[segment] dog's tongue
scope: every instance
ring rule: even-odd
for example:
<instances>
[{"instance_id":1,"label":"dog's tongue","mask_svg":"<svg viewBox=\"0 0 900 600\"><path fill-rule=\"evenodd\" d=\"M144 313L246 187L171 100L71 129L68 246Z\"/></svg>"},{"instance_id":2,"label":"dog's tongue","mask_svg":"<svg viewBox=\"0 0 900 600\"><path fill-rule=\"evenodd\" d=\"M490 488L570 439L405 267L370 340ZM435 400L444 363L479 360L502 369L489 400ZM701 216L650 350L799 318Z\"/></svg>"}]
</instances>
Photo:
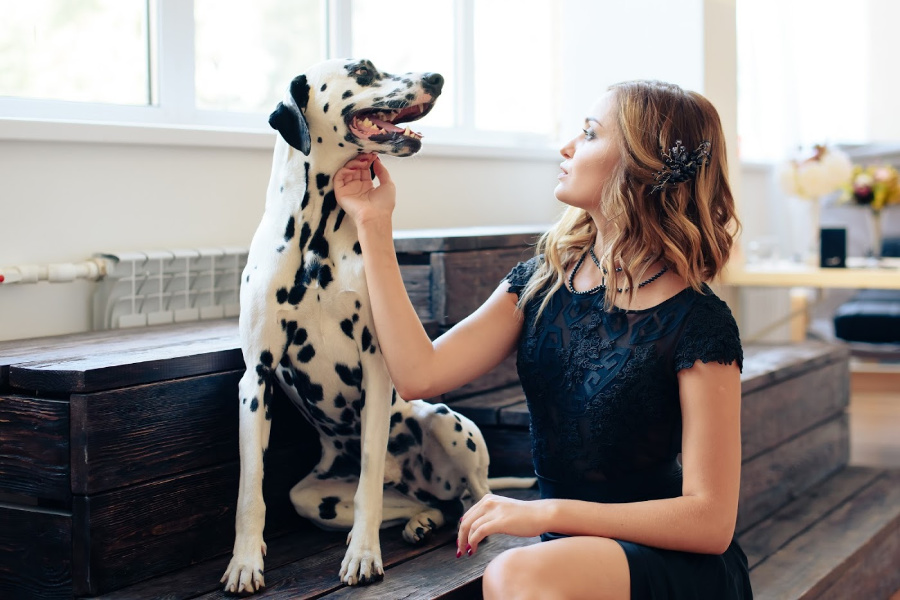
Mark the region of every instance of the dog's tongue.
<instances>
[{"instance_id":1,"label":"dog's tongue","mask_svg":"<svg viewBox=\"0 0 900 600\"><path fill-rule=\"evenodd\" d=\"M385 130L385 131L396 132L402 132L405 130L398 127L390 122L381 120L371 116L370 115L369 119L372 123Z\"/></svg>"}]
</instances>

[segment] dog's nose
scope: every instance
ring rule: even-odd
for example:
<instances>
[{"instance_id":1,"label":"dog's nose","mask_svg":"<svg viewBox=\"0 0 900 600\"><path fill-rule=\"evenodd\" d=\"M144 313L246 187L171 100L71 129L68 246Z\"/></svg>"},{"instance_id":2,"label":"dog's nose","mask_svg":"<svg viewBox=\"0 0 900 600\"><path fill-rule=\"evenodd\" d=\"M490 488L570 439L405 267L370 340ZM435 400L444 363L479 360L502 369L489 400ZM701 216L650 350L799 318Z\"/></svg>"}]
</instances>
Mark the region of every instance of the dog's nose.
<instances>
[{"instance_id":1,"label":"dog's nose","mask_svg":"<svg viewBox=\"0 0 900 600\"><path fill-rule=\"evenodd\" d=\"M423 86L426 91L433 96L438 96L441 92L444 81L444 78L438 73L426 73L423 78Z\"/></svg>"}]
</instances>

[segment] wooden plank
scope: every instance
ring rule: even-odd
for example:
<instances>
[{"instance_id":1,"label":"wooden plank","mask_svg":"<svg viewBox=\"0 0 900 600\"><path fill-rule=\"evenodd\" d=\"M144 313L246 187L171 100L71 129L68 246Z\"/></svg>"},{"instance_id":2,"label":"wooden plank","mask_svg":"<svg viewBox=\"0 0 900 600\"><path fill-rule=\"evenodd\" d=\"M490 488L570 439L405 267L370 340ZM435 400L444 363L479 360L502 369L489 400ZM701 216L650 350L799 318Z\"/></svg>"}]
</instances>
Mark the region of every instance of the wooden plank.
<instances>
[{"instance_id":1,"label":"wooden plank","mask_svg":"<svg viewBox=\"0 0 900 600\"><path fill-rule=\"evenodd\" d=\"M831 363L849 360L849 350L843 345L812 341L808 341L801 343L777 344L749 344L744 347L744 367L741 379L743 393L745 394L758 389L798 375L802 373Z\"/></svg>"},{"instance_id":2,"label":"wooden plank","mask_svg":"<svg viewBox=\"0 0 900 600\"><path fill-rule=\"evenodd\" d=\"M233 548L235 509L238 487L239 465L237 461L92 496L73 497L75 594L91 595L112 590L228 552ZM267 468L263 489L267 505L266 534L273 537L297 527L303 522L289 502L289 489L309 471L319 455L299 455L290 448L268 452L266 459Z\"/></svg>"},{"instance_id":3,"label":"wooden plank","mask_svg":"<svg viewBox=\"0 0 900 600\"><path fill-rule=\"evenodd\" d=\"M736 532L741 533L811 487L847 465L849 454L849 431L847 415L842 414L742 464L741 488Z\"/></svg>"},{"instance_id":4,"label":"wooden plank","mask_svg":"<svg viewBox=\"0 0 900 600\"><path fill-rule=\"evenodd\" d=\"M480 426L487 425L499 425L501 410L506 407L524 402L524 392L520 385L516 385L460 399L454 399L448 403L448 406L464 415Z\"/></svg>"},{"instance_id":5,"label":"wooden plank","mask_svg":"<svg viewBox=\"0 0 900 600\"><path fill-rule=\"evenodd\" d=\"M862 492L818 522L803 535L796 538L757 566L751 573L755 597L761 599L844 597L874 597L869 595L833 596L827 594L830 588L848 577L857 578L854 568L876 558L873 552L883 547L886 540L900 535L900 471L894 470L888 472ZM891 579L896 577L896 567L887 574Z\"/></svg>"},{"instance_id":6,"label":"wooden plank","mask_svg":"<svg viewBox=\"0 0 900 600\"><path fill-rule=\"evenodd\" d=\"M739 536L739 542L746 555L751 569L811 527L825 516L861 492L883 475L883 470L871 468L855 467L847 467L812 488L787 504L772 515Z\"/></svg>"},{"instance_id":7,"label":"wooden plank","mask_svg":"<svg viewBox=\"0 0 900 600\"><path fill-rule=\"evenodd\" d=\"M86 353L114 353L139 347L149 348L182 343L187 340L212 339L237 334L237 319L223 319L171 325L161 325L135 329L122 329L44 337L0 343L0 387L7 384L10 365L25 362L63 361L82 356Z\"/></svg>"},{"instance_id":8,"label":"wooden plank","mask_svg":"<svg viewBox=\"0 0 900 600\"><path fill-rule=\"evenodd\" d=\"M222 588L220 580L231 558L231 552L181 570L148 580L101 595L96 600L178 600L192 598L202 594L218 594ZM304 521L298 530L282 536L271 538L266 534L267 552L265 563L267 582L270 573L283 566L319 553L327 552L336 547L345 548L346 533L324 532Z\"/></svg>"},{"instance_id":9,"label":"wooden plank","mask_svg":"<svg viewBox=\"0 0 900 600\"><path fill-rule=\"evenodd\" d=\"M74 395L71 400L72 420L72 489L74 494L91 495L108 490L237 459L239 450L238 429L239 412L238 383L244 371L232 371L224 373L155 383L84 395ZM269 448L293 446L300 452L309 452L312 447L301 448L301 440L317 439L316 433L279 389L271 401L272 430Z\"/></svg>"},{"instance_id":10,"label":"wooden plank","mask_svg":"<svg viewBox=\"0 0 900 600\"><path fill-rule=\"evenodd\" d=\"M843 412L849 403L849 366L847 361L840 361L821 366L792 377L742 395L742 407L741 422L743 459L747 460L777 445L820 422Z\"/></svg>"},{"instance_id":11,"label":"wooden plank","mask_svg":"<svg viewBox=\"0 0 900 600\"><path fill-rule=\"evenodd\" d=\"M394 231L394 246L397 253L449 252L490 248L521 247L531 246L536 243L538 237L546 230L548 226L522 225L511 225L507 226L491 226L433 229L398 230Z\"/></svg>"},{"instance_id":12,"label":"wooden plank","mask_svg":"<svg viewBox=\"0 0 900 600\"><path fill-rule=\"evenodd\" d=\"M420 320L431 320L435 318L432 307L432 270L429 264L400 264L401 276L408 295Z\"/></svg>"},{"instance_id":13,"label":"wooden plank","mask_svg":"<svg viewBox=\"0 0 900 600\"><path fill-rule=\"evenodd\" d=\"M47 599L72 597L72 558L71 554L72 516L66 512L17 507L0 503L0 598L36 598Z\"/></svg>"},{"instance_id":14,"label":"wooden plank","mask_svg":"<svg viewBox=\"0 0 900 600\"><path fill-rule=\"evenodd\" d=\"M0 493L18 495L34 499L55 501L61 506L69 507L71 495L69 481L69 404L65 402L6 394L0 397Z\"/></svg>"},{"instance_id":15,"label":"wooden plank","mask_svg":"<svg viewBox=\"0 0 900 600\"><path fill-rule=\"evenodd\" d=\"M94 349L86 348L83 355L62 360L19 363L10 366L9 383L12 387L28 390L40 390L47 393L83 393L136 385L203 374L243 368L243 360L236 335L210 339L187 340L182 343L171 342L154 348L138 347L97 354Z\"/></svg>"},{"instance_id":16,"label":"wooden plank","mask_svg":"<svg viewBox=\"0 0 900 600\"><path fill-rule=\"evenodd\" d=\"M526 400L506 407L504 407L500 410L500 423L507 426L524 428L526 429L530 428L530 412Z\"/></svg>"},{"instance_id":17,"label":"wooden plank","mask_svg":"<svg viewBox=\"0 0 900 600\"><path fill-rule=\"evenodd\" d=\"M514 352L491 371L469 383L447 393L435 400L450 402L457 398L465 397L510 386L519 382L518 373L516 367L516 355Z\"/></svg>"},{"instance_id":18,"label":"wooden plank","mask_svg":"<svg viewBox=\"0 0 900 600\"><path fill-rule=\"evenodd\" d=\"M444 279L442 283L433 279L435 287L442 290L445 297L445 310L443 314L435 314L435 318L442 324L454 324L460 322L482 305L500 284L502 280L519 261L527 260L532 253L530 249L522 248L502 248L467 252L455 252L436 255L436 260L443 260ZM441 293L436 290L433 294Z\"/></svg>"}]
</instances>

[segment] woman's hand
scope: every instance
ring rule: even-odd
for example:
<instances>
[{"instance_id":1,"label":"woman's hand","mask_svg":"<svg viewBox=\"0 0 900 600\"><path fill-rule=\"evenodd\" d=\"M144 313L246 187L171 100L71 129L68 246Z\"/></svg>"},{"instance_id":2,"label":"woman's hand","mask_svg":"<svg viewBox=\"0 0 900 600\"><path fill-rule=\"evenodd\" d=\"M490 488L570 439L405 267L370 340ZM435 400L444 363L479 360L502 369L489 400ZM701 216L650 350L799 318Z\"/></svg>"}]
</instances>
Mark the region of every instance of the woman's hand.
<instances>
[{"instance_id":1,"label":"woman's hand","mask_svg":"<svg viewBox=\"0 0 900 600\"><path fill-rule=\"evenodd\" d=\"M338 170L334 177L334 189L337 202L358 227L372 221L385 219L389 222L395 205L396 189L388 171L376 154L360 154ZM374 169L375 176L379 179L379 185L375 187L370 169Z\"/></svg>"},{"instance_id":2,"label":"woman's hand","mask_svg":"<svg viewBox=\"0 0 900 600\"><path fill-rule=\"evenodd\" d=\"M535 537L547 531L548 511L551 505L549 500L540 500L524 501L491 494L487 494L466 512L460 521L457 545L457 558L464 552L470 555L475 553L479 543L489 535L498 533L522 537Z\"/></svg>"}]
</instances>

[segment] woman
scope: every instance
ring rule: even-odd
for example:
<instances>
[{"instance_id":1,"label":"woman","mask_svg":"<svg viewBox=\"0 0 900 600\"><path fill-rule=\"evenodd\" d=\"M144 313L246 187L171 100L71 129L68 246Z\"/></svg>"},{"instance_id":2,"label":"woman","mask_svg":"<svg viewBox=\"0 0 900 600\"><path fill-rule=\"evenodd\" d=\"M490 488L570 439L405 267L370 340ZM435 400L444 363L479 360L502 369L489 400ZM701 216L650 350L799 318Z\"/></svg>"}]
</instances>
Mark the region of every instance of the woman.
<instances>
[{"instance_id":1,"label":"woman","mask_svg":"<svg viewBox=\"0 0 900 600\"><path fill-rule=\"evenodd\" d=\"M460 521L457 556L476 553L481 540L494 533L542 537L543 543L505 551L488 565L483 580L484 598L751 598L746 558L734 539L740 476L740 372L742 353L737 327L727 307L706 285L726 264L738 225L727 177L724 137L716 110L703 96L660 81L632 81L612 86L588 112L583 132L565 145L555 196L568 207L558 222L540 238L535 258L516 266L479 310L431 343L405 294L393 246L391 223L396 188L377 156L361 155L336 174L336 198L358 228L378 337L394 384L402 398L434 397L486 373L517 348L519 373L531 413L534 462L542 499L525 502L489 494L469 510ZM368 167L373 166L381 185L374 187Z\"/></svg>"}]
</instances>

